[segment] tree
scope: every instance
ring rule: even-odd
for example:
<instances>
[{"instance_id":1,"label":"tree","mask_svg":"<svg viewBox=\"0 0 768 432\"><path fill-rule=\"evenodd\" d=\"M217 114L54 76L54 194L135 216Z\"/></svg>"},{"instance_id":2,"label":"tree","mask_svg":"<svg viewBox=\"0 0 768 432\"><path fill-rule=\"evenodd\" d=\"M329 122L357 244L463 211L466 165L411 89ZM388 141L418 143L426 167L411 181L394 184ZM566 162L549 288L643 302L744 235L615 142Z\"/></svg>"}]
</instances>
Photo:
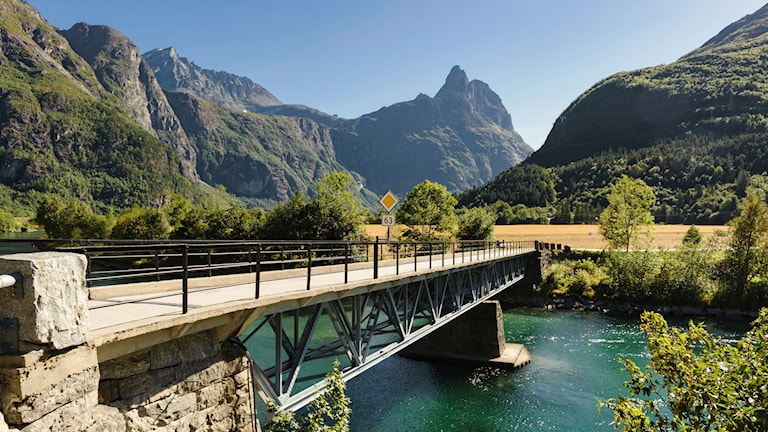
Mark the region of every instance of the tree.
<instances>
[{"instance_id":1,"label":"tree","mask_svg":"<svg viewBox=\"0 0 768 432\"><path fill-rule=\"evenodd\" d=\"M626 174L622 176L614 185L608 197L608 206L601 215L599 221L599 231L612 248L622 248L628 251L631 245L637 241L641 227L647 227L646 233L650 237L653 224L653 217L650 211L656 200L653 190L642 180L629 178Z\"/></svg>"},{"instance_id":2,"label":"tree","mask_svg":"<svg viewBox=\"0 0 768 432\"><path fill-rule=\"evenodd\" d=\"M19 226L14 217L13 214L3 209L0 209L0 232L10 232L15 230Z\"/></svg>"},{"instance_id":3,"label":"tree","mask_svg":"<svg viewBox=\"0 0 768 432\"><path fill-rule=\"evenodd\" d=\"M447 190L444 186L427 180L415 186L406 196L397 213L398 219L410 228L405 232L406 237L416 240L429 240L439 238L441 234L451 234L455 228L457 220L455 209L457 201Z\"/></svg>"},{"instance_id":4,"label":"tree","mask_svg":"<svg viewBox=\"0 0 768 432\"><path fill-rule=\"evenodd\" d=\"M691 247L695 247L699 245L702 239L701 233L695 225L691 225L687 231L682 241L683 246Z\"/></svg>"},{"instance_id":5,"label":"tree","mask_svg":"<svg viewBox=\"0 0 768 432\"><path fill-rule=\"evenodd\" d=\"M346 386L339 368L339 361L335 359L332 371L327 374L325 380L325 392L317 396L309 405L307 414L302 417L301 422L297 421L293 413L289 411L284 411L277 409L271 400L268 404L268 410L277 411L271 422L264 427L267 432L349 432L351 411L349 407L350 401L345 392Z\"/></svg>"},{"instance_id":6,"label":"tree","mask_svg":"<svg viewBox=\"0 0 768 432\"><path fill-rule=\"evenodd\" d=\"M171 227L165 214L158 210L154 209L144 209L134 206L129 210L117 216L111 235L112 239L166 239L171 231Z\"/></svg>"},{"instance_id":7,"label":"tree","mask_svg":"<svg viewBox=\"0 0 768 432\"><path fill-rule=\"evenodd\" d=\"M607 407L614 412L614 428L623 425L622 431L765 431L768 426L767 408L768 396L768 363L764 361L768 355L768 309L762 309L750 332L734 344L719 340L708 333L701 324L690 323L687 331L669 327L661 315L650 312L642 314L641 327L647 334L647 348L651 357L649 365L642 371L631 359L620 360L631 379L625 383L630 393L629 397L621 395L598 404L598 408Z\"/></svg>"},{"instance_id":8,"label":"tree","mask_svg":"<svg viewBox=\"0 0 768 432\"><path fill-rule=\"evenodd\" d=\"M457 238L463 240L493 240L494 226L497 216L489 207L477 207L470 209L465 209L459 216Z\"/></svg>"},{"instance_id":9,"label":"tree","mask_svg":"<svg viewBox=\"0 0 768 432\"><path fill-rule=\"evenodd\" d=\"M35 221L44 227L47 235L52 238L67 239L101 239L108 238L112 228L113 222L109 216L94 214L90 206L79 200L71 200L66 206L59 196L47 195L38 207Z\"/></svg>"},{"instance_id":10,"label":"tree","mask_svg":"<svg viewBox=\"0 0 768 432\"><path fill-rule=\"evenodd\" d=\"M301 192L294 194L287 203L281 203L266 215L263 226L260 232L260 237L266 239L315 240L358 240L366 238L363 228L366 212L359 198L353 193L354 181L349 173L327 173L317 184L317 196L309 201Z\"/></svg>"},{"instance_id":11,"label":"tree","mask_svg":"<svg viewBox=\"0 0 768 432\"><path fill-rule=\"evenodd\" d=\"M741 213L729 223L730 229L730 246L724 264L726 279L731 282L731 288L736 297L741 298L749 284L759 275L765 274L768 266L768 259L766 255L768 242L768 208L762 198L756 193L750 189L743 201Z\"/></svg>"}]
</instances>

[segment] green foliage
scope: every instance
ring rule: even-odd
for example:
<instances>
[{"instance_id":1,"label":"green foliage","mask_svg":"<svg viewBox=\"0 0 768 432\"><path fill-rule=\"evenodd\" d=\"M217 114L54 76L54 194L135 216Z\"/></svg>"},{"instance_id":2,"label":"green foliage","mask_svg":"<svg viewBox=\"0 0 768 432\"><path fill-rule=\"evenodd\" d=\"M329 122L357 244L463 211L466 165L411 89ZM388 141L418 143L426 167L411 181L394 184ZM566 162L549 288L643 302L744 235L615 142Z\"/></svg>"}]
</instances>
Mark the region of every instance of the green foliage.
<instances>
[{"instance_id":1,"label":"green foliage","mask_svg":"<svg viewBox=\"0 0 768 432\"><path fill-rule=\"evenodd\" d=\"M142 209L135 205L129 210L117 216L114 227L112 229L111 238L116 239L166 239L171 231L171 227L165 214L158 210L154 209Z\"/></svg>"},{"instance_id":2,"label":"green foliage","mask_svg":"<svg viewBox=\"0 0 768 432\"><path fill-rule=\"evenodd\" d=\"M457 220L455 209L457 201L447 190L445 186L427 180L415 186L411 191L407 193L397 213L398 220L410 228L404 233L404 237L416 240L435 240L452 234L456 226Z\"/></svg>"},{"instance_id":3,"label":"green foliage","mask_svg":"<svg viewBox=\"0 0 768 432\"><path fill-rule=\"evenodd\" d=\"M521 224L547 224L549 221L549 212L548 208L540 207L528 207L523 204L515 204L513 207L504 201L499 200L487 207L496 214L496 223L500 225Z\"/></svg>"},{"instance_id":4,"label":"green foliage","mask_svg":"<svg viewBox=\"0 0 768 432\"><path fill-rule=\"evenodd\" d=\"M742 204L741 214L729 223L730 228L729 232L730 236L729 247L724 263L724 272L726 279L730 282L731 296L742 299L748 288L758 282L758 278L763 278L760 282L765 283L764 279L768 274L768 209L763 198L750 189Z\"/></svg>"},{"instance_id":5,"label":"green foliage","mask_svg":"<svg viewBox=\"0 0 768 432\"><path fill-rule=\"evenodd\" d=\"M541 284L542 292L550 296L569 296L592 299L596 297L596 291L605 284L608 276L602 266L590 258L573 261L569 260L553 263L547 268Z\"/></svg>"},{"instance_id":6,"label":"green foliage","mask_svg":"<svg viewBox=\"0 0 768 432\"><path fill-rule=\"evenodd\" d=\"M702 234L695 225L691 225L687 231L685 235L682 240L682 245L689 247L694 247L699 245L702 239Z\"/></svg>"},{"instance_id":7,"label":"green foliage","mask_svg":"<svg viewBox=\"0 0 768 432\"><path fill-rule=\"evenodd\" d=\"M614 428L622 427L623 431L761 431L768 429L768 420L765 403L768 398L768 365L765 361L768 355L768 310L762 309L750 332L734 344L719 340L707 332L701 324L690 323L687 332L669 326L661 315L648 312L643 314L641 327L647 334L647 348L651 357L650 364L643 370L628 358L620 361L631 377L624 385L629 391L629 396L620 395L598 404L599 408L606 407L614 411Z\"/></svg>"},{"instance_id":8,"label":"green foliage","mask_svg":"<svg viewBox=\"0 0 768 432\"><path fill-rule=\"evenodd\" d=\"M655 203L656 199L652 189L641 180L622 176L612 188L608 198L608 206L600 216L599 225L600 232L612 248L623 248L628 251L631 245L636 242L641 227L646 227L649 238L653 223L653 217L650 211L651 206Z\"/></svg>"},{"instance_id":9,"label":"green foliage","mask_svg":"<svg viewBox=\"0 0 768 432\"><path fill-rule=\"evenodd\" d=\"M496 215L489 208L485 207L482 208L479 207L470 209L463 209L458 218L458 228L456 237L461 240L492 240L494 232L494 225L496 221Z\"/></svg>"},{"instance_id":10,"label":"green foliage","mask_svg":"<svg viewBox=\"0 0 768 432\"><path fill-rule=\"evenodd\" d=\"M50 238L65 239L101 239L108 238L114 223L110 217L96 214L88 205L79 200L72 200L66 205L61 198L51 195L47 195L38 207L35 221L43 227Z\"/></svg>"},{"instance_id":11,"label":"green foliage","mask_svg":"<svg viewBox=\"0 0 768 432\"><path fill-rule=\"evenodd\" d=\"M8 232L15 231L18 227L18 223L17 223L13 214L1 208L0 209L0 232Z\"/></svg>"},{"instance_id":12,"label":"green foliage","mask_svg":"<svg viewBox=\"0 0 768 432\"><path fill-rule=\"evenodd\" d=\"M302 193L294 194L287 203L281 203L266 215L260 234L263 239L324 240L356 240L367 238L363 228L366 212L358 198L353 192L354 181L349 173L329 173L317 185L318 195L309 201Z\"/></svg>"},{"instance_id":13,"label":"green foliage","mask_svg":"<svg viewBox=\"0 0 768 432\"><path fill-rule=\"evenodd\" d=\"M471 189L460 194L457 201L460 206L482 206L501 201L510 205L521 204L527 207L546 207L553 204L556 198L555 182L556 176L552 170L531 164L527 164L503 171L490 182L481 188Z\"/></svg>"},{"instance_id":14,"label":"green foliage","mask_svg":"<svg viewBox=\"0 0 768 432\"><path fill-rule=\"evenodd\" d=\"M271 400L267 409L277 412L271 422L264 427L266 432L349 432L351 409L349 408L350 400L345 394L346 386L339 368L339 361L335 359L333 370L326 375L325 382L325 391L321 394L316 396L309 405L306 414L302 416L301 422L297 421L293 413L276 409Z\"/></svg>"}]
</instances>

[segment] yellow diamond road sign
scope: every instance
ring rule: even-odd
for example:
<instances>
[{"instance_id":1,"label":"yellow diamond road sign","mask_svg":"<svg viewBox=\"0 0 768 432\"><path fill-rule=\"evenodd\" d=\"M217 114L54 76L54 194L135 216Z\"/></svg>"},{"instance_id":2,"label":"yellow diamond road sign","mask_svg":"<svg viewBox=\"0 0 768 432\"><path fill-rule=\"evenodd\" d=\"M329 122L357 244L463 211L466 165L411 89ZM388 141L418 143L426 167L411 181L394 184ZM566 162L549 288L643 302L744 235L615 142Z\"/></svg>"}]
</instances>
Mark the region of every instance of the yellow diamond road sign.
<instances>
[{"instance_id":1,"label":"yellow diamond road sign","mask_svg":"<svg viewBox=\"0 0 768 432\"><path fill-rule=\"evenodd\" d=\"M391 211L399 201L395 195L389 190L380 198L379 202L384 208L387 212L391 212Z\"/></svg>"}]
</instances>

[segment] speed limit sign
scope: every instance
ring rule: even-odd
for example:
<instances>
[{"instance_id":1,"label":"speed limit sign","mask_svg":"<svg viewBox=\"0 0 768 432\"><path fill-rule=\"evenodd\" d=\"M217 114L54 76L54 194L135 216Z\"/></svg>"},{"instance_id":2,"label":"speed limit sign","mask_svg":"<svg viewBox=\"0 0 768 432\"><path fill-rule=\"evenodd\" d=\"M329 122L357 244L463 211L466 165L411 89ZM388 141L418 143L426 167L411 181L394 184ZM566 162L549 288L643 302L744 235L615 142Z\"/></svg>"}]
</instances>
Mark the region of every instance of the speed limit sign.
<instances>
[{"instance_id":1,"label":"speed limit sign","mask_svg":"<svg viewBox=\"0 0 768 432\"><path fill-rule=\"evenodd\" d=\"M394 226L395 224L395 215L393 214L386 214L382 215L382 225L387 226Z\"/></svg>"}]
</instances>

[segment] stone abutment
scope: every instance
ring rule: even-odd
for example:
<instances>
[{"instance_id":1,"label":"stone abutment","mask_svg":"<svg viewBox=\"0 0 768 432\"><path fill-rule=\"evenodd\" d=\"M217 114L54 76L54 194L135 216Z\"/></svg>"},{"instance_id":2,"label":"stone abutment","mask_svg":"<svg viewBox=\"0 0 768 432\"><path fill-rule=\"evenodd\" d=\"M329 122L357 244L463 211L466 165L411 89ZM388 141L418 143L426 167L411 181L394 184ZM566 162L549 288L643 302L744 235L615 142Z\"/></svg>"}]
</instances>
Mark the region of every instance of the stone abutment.
<instances>
[{"instance_id":1,"label":"stone abutment","mask_svg":"<svg viewBox=\"0 0 768 432\"><path fill-rule=\"evenodd\" d=\"M78 254L37 253L0 256L0 274L16 274L20 280L13 286L0 288L0 425L0 431L190 431L259 431L255 409L252 377L248 355L244 348L219 329L211 328L185 332L176 338L158 338L154 343L144 338L135 350L125 348L132 340L124 341L122 350L105 349L90 340L85 275L86 258Z\"/></svg>"}]
</instances>

